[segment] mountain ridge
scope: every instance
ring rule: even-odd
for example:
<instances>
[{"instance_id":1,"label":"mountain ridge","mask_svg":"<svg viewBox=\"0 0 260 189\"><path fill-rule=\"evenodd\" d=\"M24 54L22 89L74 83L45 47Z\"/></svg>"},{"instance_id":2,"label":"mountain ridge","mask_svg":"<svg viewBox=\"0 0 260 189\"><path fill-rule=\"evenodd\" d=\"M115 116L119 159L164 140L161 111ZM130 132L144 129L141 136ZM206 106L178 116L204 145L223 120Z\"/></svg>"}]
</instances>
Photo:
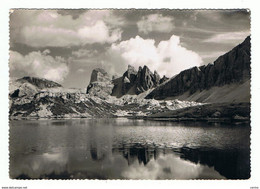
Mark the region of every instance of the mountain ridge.
<instances>
[{"instance_id":1,"label":"mountain ridge","mask_svg":"<svg viewBox=\"0 0 260 189\"><path fill-rule=\"evenodd\" d=\"M231 50L218 58L214 62L214 64L210 64L198 67L194 67L183 71L155 89L144 98L151 99L151 98L158 99L165 99L171 97L179 96L188 91L191 95L198 91L208 90L213 87L219 87L230 84L235 83L241 83L245 82L250 79L251 74L250 71L250 36L248 36L242 43L235 47ZM248 89L248 94L250 91Z\"/></svg>"}]
</instances>

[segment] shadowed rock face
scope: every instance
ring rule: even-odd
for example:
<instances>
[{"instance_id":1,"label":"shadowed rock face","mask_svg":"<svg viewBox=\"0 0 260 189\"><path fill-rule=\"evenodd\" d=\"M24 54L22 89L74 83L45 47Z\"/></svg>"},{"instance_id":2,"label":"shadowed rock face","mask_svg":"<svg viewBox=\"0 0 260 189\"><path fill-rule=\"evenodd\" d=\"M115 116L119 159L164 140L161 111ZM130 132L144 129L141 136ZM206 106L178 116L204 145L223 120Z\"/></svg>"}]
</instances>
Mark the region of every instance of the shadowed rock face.
<instances>
[{"instance_id":1,"label":"shadowed rock face","mask_svg":"<svg viewBox=\"0 0 260 189\"><path fill-rule=\"evenodd\" d=\"M138 71L134 70L136 69L130 65L129 64L128 69L125 73L124 73L122 77L113 80L114 86L112 94L112 96L115 96L120 97L126 94L130 94L132 95L139 94L152 88L156 87L167 79L168 78L164 77L161 79L159 75L156 71L153 74L147 66L141 67L139 67Z\"/></svg>"},{"instance_id":2,"label":"shadowed rock face","mask_svg":"<svg viewBox=\"0 0 260 189\"><path fill-rule=\"evenodd\" d=\"M137 70L136 72L135 68L130 65L129 65L127 70L123 75L121 79L122 79L122 84L121 93L123 94L127 94L127 93L132 87L136 80Z\"/></svg>"},{"instance_id":3,"label":"shadowed rock face","mask_svg":"<svg viewBox=\"0 0 260 189\"><path fill-rule=\"evenodd\" d=\"M159 74L155 71L153 74L146 65L145 67L144 65L143 70L140 66L137 76L137 85L136 90L137 94L141 93L150 89L157 86L159 84L160 78Z\"/></svg>"},{"instance_id":4,"label":"shadowed rock face","mask_svg":"<svg viewBox=\"0 0 260 189\"><path fill-rule=\"evenodd\" d=\"M245 39L245 41L237 46L227 53L221 56L212 64L205 65L200 67L194 67L183 71L179 74L155 89L149 94L145 98L163 99L180 95L188 91L191 95L197 91L201 91L216 86L222 86L227 84L244 82L250 79L250 51L251 47L250 42L250 36ZM244 92L250 93L249 90Z\"/></svg>"},{"instance_id":5,"label":"shadowed rock face","mask_svg":"<svg viewBox=\"0 0 260 189\"><path fill-rule=\"evenodd\" d=\"M97 68L93 70L91 76L90 84L88 85L86 93L91 95L100 97L101 98L105 98L112 93L112 90L114 86L111 81L111 79L107 72L104 70L100 68Z\"/></svg>"}]
</instances>

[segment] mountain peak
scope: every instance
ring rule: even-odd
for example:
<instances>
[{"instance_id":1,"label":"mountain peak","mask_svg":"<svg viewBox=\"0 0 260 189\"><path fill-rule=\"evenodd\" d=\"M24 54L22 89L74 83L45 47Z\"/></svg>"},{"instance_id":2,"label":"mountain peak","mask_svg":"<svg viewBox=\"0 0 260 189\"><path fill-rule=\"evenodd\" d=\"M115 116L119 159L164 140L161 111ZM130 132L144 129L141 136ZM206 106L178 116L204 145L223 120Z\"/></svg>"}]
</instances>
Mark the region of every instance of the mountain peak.
<instances>
[{"instance_id":1,"label":"mountain peak","mask_svg":"<svg viewBox=\"0 0 260 189\"><path fill-rule=\"evenodd\" d=\"M154 74L145 64L142 68L140 65L137 72L134 67L130 65L129 65L127 70L123 75L122 77L115 80L114 81L115 86L113 90L112 96L115 96L120 97L126 94L137 95L148 90L157 86L160 84L160 78L159 74L155 71Z\"/></svg>"},{"instance_id":2,"label":"mountain peak","mask_svg":"<svg viewBox=\"0 0 260 189\"><path fill-rule=\"evenodd\" d=\"M113 85L111 80L112 78L104 69L100 68L95 68L92 72L90 82L88 86L87 85L87 89L86 93L94 96L98 96L101 98L105 98L112 93L112 91Z\"/></svg>"},{"instance_id":3,"label":"mountain peak","mask_svg":"<svg viewBox=\"0 0 260 189\"><path fill-rule=\"evenodd\" d=\"M95 68L92 72L91 76L90 83L97 82L102 82L110 80L109 74L103 69L101 68Z\"/></svg>"},{"instance_id":4,"label":"mountain peak","mask_svg":"<svg viewBox=\"0 0 260 189\"><path fill-rule=\"evenodd\" d=\"M128 65L127 71L137 72L136 71L136 70L132 65Z\"/></svg>"},{"instance_id":5,"label":"mountain peak","mask_svg":"<svg viewBox=\"0 0 260 189\"><path fill-rule=\"evenodd\" d=\"M60 84L53 81L42 78L27 76L24 77L16 80L19 82L23 82L21 83L27 82L39 88L40 89L47 88L62 87L62 85L60 85Z\"/></svg>"}]
</instances>

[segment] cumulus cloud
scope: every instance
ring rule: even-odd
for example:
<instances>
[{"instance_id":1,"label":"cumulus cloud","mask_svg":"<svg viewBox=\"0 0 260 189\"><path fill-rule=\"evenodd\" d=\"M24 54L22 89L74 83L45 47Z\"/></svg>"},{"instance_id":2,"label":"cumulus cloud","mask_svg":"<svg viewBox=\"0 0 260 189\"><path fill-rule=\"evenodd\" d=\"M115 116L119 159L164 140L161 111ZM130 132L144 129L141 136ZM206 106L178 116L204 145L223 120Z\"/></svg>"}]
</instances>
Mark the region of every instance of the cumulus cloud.
<instances>
[{"instance_id":1,"label":"cumulus cloud","mask_svg":"<svg viewBox=\"0 0 260 189\"><path fill-rule=\"evenodd\" d=\"M147 65L152 71L156 70L161 75L165 75L170 77L182 71L182 70L201 65L202 61L201 57L196 53L181 46L180 43L180 37L173 35L170 39L166 41L161 41L156 47L154 39L144 39L138 36L129 40L120 42L119 44L112 44L112 45L109 51L109 61L113 64L116 69L120 69L124 70L128 64L134 66L137 70L140 65L141 66Z\"/></svg>"},{"instance_id":2,"label":"cumulus cloud","mask_svg":"<svg viewBox=\"0 0 260 189\"><path fill-rule=\"evenodd\" d=\"M11 74L16 73L17 75L22 74L23 76L25 75L39 77L51 80L58 82L62 82L65 78L69 72L69 68L65 59L61 57L55 56L57 57L53 57L49 55L50 51L47 49L42 52L38 51L33 51L26 55L25 56L15 51L10 51L10 72Z\"/></svg>"},{"instance_id":3,"label":"cumulus cloud","mask_svg":"<svg viewBox=\"0 0 260 189\"><path fill-rule=\"evenodd\" d=\"M227 32L213 35L213 36L203 41L203 42L212 43L226 43L224 44L236 43L234 44L241 43L249 34L250 36L250 31L240 31L238 32Z\"/></svg>"},{"instance_id":4,"label":"cumulus cloud","mask_svg":"<svg viewBox=\"0 0 260 189\"><path fill-rule=\"evenodd\" d=\"M144 32L142 33L147 34L154 31L156 32L160 32L167 33L172 31L174 27L173 24L173 18L171 17L164 16L161 14L149 14L151 15L143 16L141 20L137 22L137 24L139 32Z\"/></svg>"},{"instance_id":5,"label":"cumulus cloud","mask_svg":"<svg viewBox=\"0 0 260 189\"><path fill-rule=\"evenodd\" d=\"M113 24L112 19L113 21L112 13L106 10L102 11L92 10L86 12L75 19L70 15L64 15L60 14L55 10L33 11L20 10L16 10L11 14L10 31L11 35L10 37L12 42L17 42L29 45L35 47L47 47L45 46L66 47L76 45L80 45L98 43L111 43L121 39L121 35L122 31L117 27Z\"/></svg>"}]
</instances>

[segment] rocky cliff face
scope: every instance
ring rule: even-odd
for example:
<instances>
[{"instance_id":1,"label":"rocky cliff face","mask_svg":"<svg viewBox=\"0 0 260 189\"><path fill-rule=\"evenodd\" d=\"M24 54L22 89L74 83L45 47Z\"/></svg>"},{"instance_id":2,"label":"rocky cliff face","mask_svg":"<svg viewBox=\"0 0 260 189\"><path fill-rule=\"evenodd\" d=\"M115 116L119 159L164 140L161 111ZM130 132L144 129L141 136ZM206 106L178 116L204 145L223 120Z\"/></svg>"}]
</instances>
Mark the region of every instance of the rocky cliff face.
<instances>
[{"instance_id":1,"label":"rocky cliff face","mask_svg":"<svg viewBox=\"0 0 260 189\"><path fill-rule=\"evenodd\" d=\"M250 41L250 36L244 40L244 42L237 46L227 53L221 56L212 64L208 64L207 66L195 67L183 71L179 74L155 89L151 93L146 96L146 98L163 99L176 96L181 95L188 92L191 95L198 91L207 90L213 87L220 87L229 84L238 83L242 83L250 79ZM250 90L243 92L250 93Z\"/></svg>"},{"instance_id":2,"label":"rocky cliff face","mask_svg":"<svg viewBox=\"0 0 260 189\"><path fill-rule=\"evenodd\" d=\"M167 79L168 78L164 77L161 79L159 75L156 71L153 74L147 66L141 67L140 66L137 72L135 68L129 65L127 70L123 75L123 76L113 80L114 86L112 94L112 96L115 96L120 97L127 94L133 95L137 94L137 95L143 92L156 87Z\"/></svg>"},{"instance_id":3,"label":"rocky cliff face","mask_svg":"<svg viewBox=\"0 0 260 189\"><path fill-rule=\"evenodd\" d=\"M106 82L111 80L110 76L108 74L104 69L100 68L97 68L92 71L90 83L95 82Z\"/></svg>"},{"instance_id":4,"label":"rocky cliff face","mask_svg":"<svg viewBox=\"0 0 260 189\"><path fill-rule=\"evenodd\" d=\"M97 96L104 99L105 98L112 93L112 90L114 86L108 73L104 70L100 68L97 68L93 70L91 76L90 84L88 85L86 93L89 94L93 96Z\"/></svg>"}]
</instances>

